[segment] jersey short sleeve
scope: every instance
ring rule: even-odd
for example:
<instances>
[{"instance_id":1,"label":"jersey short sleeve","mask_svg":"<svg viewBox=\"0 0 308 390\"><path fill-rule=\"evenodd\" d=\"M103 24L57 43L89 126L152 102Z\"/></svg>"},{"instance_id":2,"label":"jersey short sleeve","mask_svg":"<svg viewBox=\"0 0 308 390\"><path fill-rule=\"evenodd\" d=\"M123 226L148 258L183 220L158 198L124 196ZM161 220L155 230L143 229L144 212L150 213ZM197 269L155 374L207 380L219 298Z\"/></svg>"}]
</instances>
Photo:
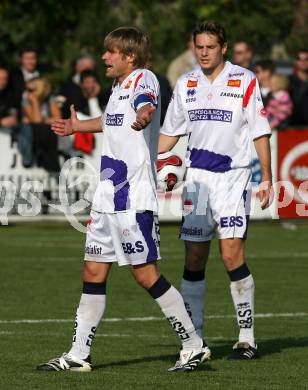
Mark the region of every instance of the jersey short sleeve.
<instances>
[{"instance_id":1,"label":"jersey short sleeve","mask_svg":"<svg viewBox=\"0 0 308 390\"><path fill-rule=\"evenodd\" d=\"M140 73L136 78L134 82L134 87L133 85L134 91L133 96L131 101L133 109L136 111L146 104L150 104L157 108L158 103L159 89L159 84L157 79L155 75L149 70L143 69Z\"/></svg>"},{"instance_id":2,"label":"jersey short sleeve","mask_svg":"<svg viewBox=\"0 0 308 390\"><path fill-rule=\"evenodd\" d=\"M168 107L164 122L160 132L168 136L181 136L187 134L187 123L185 115L185 108L183 105L181 98L181 81L183 80L179 79L176 85Z\"/></svg>"},{"instance_id":3,"label":"jersey short sleeve","mask_svg":"<svg viewBox=\"0 0 308 390\"><path fill-rule=\"evenodd\" d=\"M246 91L244 91L243 104L243 108L245 112L249 127L253 140L264 135L271 135L271 130L267 118L267 114L265 109L263 105L259 84L254 74L251 71L248 77L248 81Z\"/></svg>"}]
</instances>

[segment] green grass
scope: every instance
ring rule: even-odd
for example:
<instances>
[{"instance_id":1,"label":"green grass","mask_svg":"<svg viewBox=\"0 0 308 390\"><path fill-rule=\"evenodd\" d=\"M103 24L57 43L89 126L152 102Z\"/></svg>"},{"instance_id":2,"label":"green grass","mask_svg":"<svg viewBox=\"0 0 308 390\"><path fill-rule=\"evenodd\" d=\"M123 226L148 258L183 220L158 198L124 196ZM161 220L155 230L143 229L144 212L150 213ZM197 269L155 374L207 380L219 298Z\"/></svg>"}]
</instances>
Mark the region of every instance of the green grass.
<instances>
[{"instance_id":1,"label":"green grass","mask_svg":"<svg viewBox=\"0 0 308 390\"><path fill-rule=\"evenodd\" d=\"M104 322L100 325L92 354L95 370L90 373L42 373L35 370L36 365L69 349L75 311L80 297L82 260L84 236L65 224L28 224L0 228L1 266L0 320L1 372L0 389L162 389L308 389L308 225L302 225L295 231L285 230L277 223L252 223L247 244L247 260L254 275L256 286L256 313L307 313L302 316L256 318L256 335L262 357L256 361L230 362L225 359L237 337L236 319L227 317L233 314L228 278L218 257L217 242L213 242L212 253L207 274L207 291L206 314L210 317L205 321L206 339L212 350L213 359L194 373L168 373L166 369L173 364L179 348L178 340L165 320ZM120 268L115 265L108 282L107 308L105 318L149 317L161 317L160 310L147 294L135 283L126 267ZM183 245L177 238L178 230L176 226L161 226L163 260L159 264L166 277L178 287L183 265ZM59 323L12 323L21 319L64 319L73 321ZM226 316L222 318L213 318L214 314Z\"/></svg>"}]
</instances>

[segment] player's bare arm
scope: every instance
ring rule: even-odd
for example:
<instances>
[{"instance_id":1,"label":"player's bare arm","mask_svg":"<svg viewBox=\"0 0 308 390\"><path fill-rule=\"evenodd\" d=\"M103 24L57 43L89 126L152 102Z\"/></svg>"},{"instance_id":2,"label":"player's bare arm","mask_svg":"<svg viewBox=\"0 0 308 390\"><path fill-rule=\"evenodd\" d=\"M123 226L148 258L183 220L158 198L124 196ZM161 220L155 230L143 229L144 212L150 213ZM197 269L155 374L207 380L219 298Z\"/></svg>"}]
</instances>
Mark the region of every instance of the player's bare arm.
<instances>
[{"instance_id":1,"label":"player's bare arm","mask_svg":"<svg viewBox=\"0 0 308 390\"><path fill-rule=\"evenodd\" d=\"M153 114L156 109L153 105L149 104L147 104L143 106L138 110L137 111L136 120L132 125L131 127L135 130L139 131L147 127L147 125L151 122Z\"/></svg>"},{"instance_id":2,"label":"player's bare arm","mask_svg":"<svg viewBox=\"0 0 308 390\"><path fill-rule=\"evenodd\" d=\"M164 153L170 151L175 146L178 141L180 137L178 136L169 136L164 134L160 134L159 138L158 149L158 153Z\"/></svg>"},{"instance_id":3,"label":"player's bare arm","mask_svg":"<svg viewBox=\"0 0 308 390\"><path fill-rule=\"evenodd\" d=\"M53 122L51 126L52 131L56 134L60 136L66 136L71 135L75 132L92 133L101 132L102 128L101 117L96 118L87 120L78 120L74 105L70 106L71 115L69 119L59 119Z\"/></svg>"},{"instance_id":4,"label":"player's bare arm","mask_svg":"<svg viewBox=\"0 0 308 390\"><path fill-rule=\"evenodd\" d=\"M261 203L261 208L264 209L268 208L271 204L273 191L272 184L271 159L270 145L268 136L263 136L254 140L254 143L258 157L260 161L261 168L262 174L262 180L260 185L260 189L257 195Z\"/></svg>"}]
</instances>

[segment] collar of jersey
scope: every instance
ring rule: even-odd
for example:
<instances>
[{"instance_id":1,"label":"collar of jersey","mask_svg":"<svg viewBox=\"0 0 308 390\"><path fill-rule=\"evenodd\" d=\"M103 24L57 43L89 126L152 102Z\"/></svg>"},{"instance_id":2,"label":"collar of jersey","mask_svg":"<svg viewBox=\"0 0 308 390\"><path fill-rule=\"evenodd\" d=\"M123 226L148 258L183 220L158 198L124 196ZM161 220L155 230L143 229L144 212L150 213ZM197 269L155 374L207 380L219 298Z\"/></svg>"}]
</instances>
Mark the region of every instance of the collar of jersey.
<instances>
[{"instance_id":1,"label":"collar of jersey","mask_svg":"<svg viewBox=\"0 0 308 390\"><path fill-rule=\"evenodd\" d=\"M211 84L208 79L204 74L201 68L198 71L201 76L201 80L202 80L208 85L217 85L224 84L226 79L228 78L227 76L230 71L231 71L232 65L229 61L226 61L225 64L224 68L222 70L217 76L213 82Z\"/></svg>"},{"instance_id":2,"label":"collar of jersey","mask_svg":"<svg viewBox=\"0 0 308 390\"><path fill-rule=\"evenodd\" d=\"M124 89L129 80L135 76L138 71L140 71L140 69L135 69L123 80L121 84L117 83L116 85L116 80L114 80L112 86L112 90L117 89Z\"/></svg>"}]
</instances>

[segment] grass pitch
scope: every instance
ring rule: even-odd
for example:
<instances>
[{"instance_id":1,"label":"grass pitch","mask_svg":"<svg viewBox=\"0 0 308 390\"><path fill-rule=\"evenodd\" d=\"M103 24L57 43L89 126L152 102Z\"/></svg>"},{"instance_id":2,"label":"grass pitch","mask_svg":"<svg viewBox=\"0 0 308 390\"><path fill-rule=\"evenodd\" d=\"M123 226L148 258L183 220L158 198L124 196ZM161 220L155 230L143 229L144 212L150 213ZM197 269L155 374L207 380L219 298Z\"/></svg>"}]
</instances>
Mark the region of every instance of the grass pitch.
<instances>
[{"instance_id":1,"label":"grass pitch","mask_svg":"<svg viewBox=\"0 0 308 390\"><path fill-rule=\"evenodd\" d=\"M237 328L229 288L228 278L218 257L217 242L213 242L212 253L207 273L207 292L205 329L207 342L212 349L213 359L192 373L168 373L167 368L173 365L179 348L178 339L154 302L134 281L127 268L113 267L108 283L107 307L105 317L98 330L92 354L95 370L90 373L45 373L36 371L36 365L69 350L75 312L80 297L81 285L80 279L84 241L84 236L66 224L34 224L0 227L1 262L0 325L1 358L0 363L0 389L158 389L308 389L308 225L300 225L297 231L284 230L278 222L252 223L247 244L247 261L255 279L256 289L256 332L261 358L254 361L237 362L227 361L226 357L237 337ZM178 230L177 226L162 225L161 230L162 245L161 250L164 260L160 262L162 273L178 287L183 267L183 245L177 238Z\"/></svg>"}]
</instances>

